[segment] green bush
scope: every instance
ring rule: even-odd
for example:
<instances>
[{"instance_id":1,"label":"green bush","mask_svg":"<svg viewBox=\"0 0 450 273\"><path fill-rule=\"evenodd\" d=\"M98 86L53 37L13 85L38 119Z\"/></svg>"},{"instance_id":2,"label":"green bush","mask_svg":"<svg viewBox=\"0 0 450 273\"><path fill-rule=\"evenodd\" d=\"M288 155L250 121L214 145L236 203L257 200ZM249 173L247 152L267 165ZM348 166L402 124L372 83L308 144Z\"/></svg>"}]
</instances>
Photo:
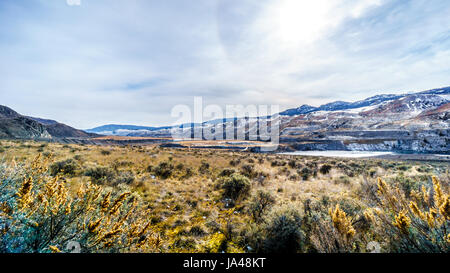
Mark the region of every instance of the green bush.
<instances>
[{"instance_id":1,"label":"green bush","mask_svg":"<svg viewBox=\"0 0 450 273\"><path fill-rule=\"evenodd\" d=\"M53 163L49 168L50 173L52 176L56 176L58 174L71 175L75 175L76 171L79 167L76 161L72 159L69 159L65 160Z\"/></svg>"},{"instance_id":2,"label":"green bush","mask_svg":"<svg viewBox=\"0 0 450 273\"><path fill-rule=\"evenodd\" d=\"M108 167L96 167L94 168L88 169L85 173L85 175L91 177L91 178L94 183L102 183L100 184L106 183L112 181L115 175L114 170Z\"/></svg>"},{"instance_id":3,"label":"green bush","mask_svg":"<svg viewBox=\"0 0 450 273\"><path fill-rule=\"evenodd\" d=\"M209 173L210 166L209 163L208 163L204 161L202 161L201 166L199 168L199 173L201 174L205 174Z\"/></svg>"},{"instance_id":4,"label":"green bush","mask_svg":"<svg viewBox=\"0 0 450 273\"><path fill-rule=\"evenodd\" d=\"M229 176L235 173L236 171L233 169L223 169L219 174L220 177Z\"/></svg>"},{"instance_id":5,"label":"green bush","mask_svg":"<svg viewBox=\"0 0 450 273\"><path fill-rule=\"evenodd\" d=\"M264 228L265 238L263 245L263 252L276 253L295 253L302 249L302 242L304 234L300 227L301 225L302 218L299 212L292 208L284 207L286 208L275 209L268 217Z\"/></svg>"},{"instance_id":6,"label":"green bush","mask_svg":"<svg viewBox=\"0 0 450 273\"><path fill-rule=\"evenodd\" d=\"M308 180L308 179L311 175L312 174L311 170L307 167L302 168L299 172L298 172L300 176L301 176L303 180Z\"/></svg>"},{"instance_id":7,"label":"green bush","mask_svg":"<svg viewBox=\"0 0 450 273\"><path fill-rule=\"evenodd\" d=\"M319 168L320 173L324 174L328 174L332 168L332 166L328 164L323 164L320 168L320 170Z\"/></svg>"},{"instance_id":8,"label":"green bush","mask_svg":"<svg viewBox=\"0 0 450 273\"><path fill-rule=\"evenodd\" d=\"M249 245L253 252L260 253L275 253L279 254L288 253L296 253L302 251L304 247L304 233L301 229L302 223L302 218L299 212L293 208L285 206L282 207L274 208L269 214L264 217L262 223L254 224L249 225L244 236L245 243Z\"/></svg>"},{"instance_id":9,"label":"green bush","mask_svg":"<svg viewBox=\"0 0 450 273\"><path fill-rule=\"evenodd\" d=\"M245 176L251 179L255 177L256 175L253 165L249 164L246 164L241 167L241 173Z\"/></svg>"},{"instance_id":10,"label":"green bush","mask_svg":"<svg viewBox=\"0 0 450 273\"><path fill-rule=\"evenodd\" d=\"M219 184L220 188L224 190L223 193L223 197L225 198L229 198L236 201L236 200L243 199L248 195L251 187L250 180L246 177L242 175L238 174L232 174L231 176L227 177L225 177L219 180Z\"/></svg>"},{"instance_id":11,"label":"green bush","mask_svg":"<svg viewBox=\"0 0 450 273\"><path fill-rule=\"evenodd\" d=\"M174 167L172 163L170 162L160 162L159 165L153 168L153 171L155 175L163 179L166 179L172 176L173 171Z\"/></svg>"}]
</instances>

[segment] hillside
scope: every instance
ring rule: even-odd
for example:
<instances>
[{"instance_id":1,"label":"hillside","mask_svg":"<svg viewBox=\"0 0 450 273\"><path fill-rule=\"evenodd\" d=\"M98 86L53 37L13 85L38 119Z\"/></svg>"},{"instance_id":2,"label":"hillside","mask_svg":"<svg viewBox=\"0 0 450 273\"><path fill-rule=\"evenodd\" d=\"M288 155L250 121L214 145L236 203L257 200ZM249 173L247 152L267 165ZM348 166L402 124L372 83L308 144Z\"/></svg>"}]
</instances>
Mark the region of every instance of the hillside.
<instances>
[{"instance_id":1,"label":"hillside","mask_svg":"<svg viewBox=\"0 0 450 273\"><path fill-rule=\"evenodd\" d=\"M0 138L17 139L42 139L75 138L86 138L95 137L99 135L84 132L53 120L44 119L25 116L20 114L8 107L0 105Z\"/></svg>"},{"instance_id":2,"label":"hillside","mask_svg":"<svg viewBox=\"0 0 450 273\"><path fill-rule=\"evenodd\" d=\"M280 126L280 141L283 145L280 149L295 150L360 150L393 151L433 153L448 153L450 149L450 123L448 119L450 104L450 87L413 93L377 95L366 99L354 102L337 101L318 106L303 105L297 108L285 110L279 114ZM178 136L190 138L195 130L200 131L212 129L215 124L222 123L223 128L229 128L234 125L238 128L245 128L246 141L257 124L257 118L251 118L247 120L242 118L234 120L230 119L223 121L209 121L193 129L189 127L178 131ZM122 129L109 132L111 135L149 137L170 137L173 131L166 127L149 130L139 128L134 130L130 127L128 130ZM260 117L259 120L271 122L274 117ZM214 138L221 139L225 137L217 132Z\"/></svg>"}]
</instances>

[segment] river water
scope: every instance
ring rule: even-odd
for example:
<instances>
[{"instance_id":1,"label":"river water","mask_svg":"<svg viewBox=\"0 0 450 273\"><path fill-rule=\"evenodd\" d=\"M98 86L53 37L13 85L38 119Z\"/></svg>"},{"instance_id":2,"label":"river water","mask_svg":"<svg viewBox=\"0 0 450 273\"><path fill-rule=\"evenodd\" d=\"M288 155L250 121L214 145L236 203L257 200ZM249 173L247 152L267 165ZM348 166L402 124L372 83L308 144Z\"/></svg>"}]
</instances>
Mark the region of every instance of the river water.
<instances>
[{"instance_id":1,"label":"river water","mask_svg":"<svg viewBox=\"0 0 450 273\"><path fill-rule=\"evenodd\" d=\"M293 152L281 153L280 154L289 155L293 155L314 156L333 157L352 158L361 158L374 157L388 155L395 155L398 153L390 152L368 151L335 151L332 150L328 151L297 151Z\"/></svg>"}]
</instances>

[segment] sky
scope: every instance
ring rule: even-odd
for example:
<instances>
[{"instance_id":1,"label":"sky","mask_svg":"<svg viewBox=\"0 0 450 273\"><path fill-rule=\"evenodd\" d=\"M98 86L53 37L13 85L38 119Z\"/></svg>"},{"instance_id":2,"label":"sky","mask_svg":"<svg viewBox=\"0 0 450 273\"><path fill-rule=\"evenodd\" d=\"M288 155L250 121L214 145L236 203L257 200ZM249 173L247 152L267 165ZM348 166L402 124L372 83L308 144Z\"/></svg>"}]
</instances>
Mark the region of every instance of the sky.
<instances>
[{"instance_id":1,"label":"sky","mask_svg":"<svg viewBox=\"0 0 450 273\"><path fill-rule=\"evenodd\" d=\"M354 101L382 93L401 93L450 86L450 6L447 0L242 0L0 0L0 104L5 105L25 115L54 119L77 128L86 129L105 124L128 124L154 126L172 124L176 118L171 116L171 109L178 104L193 105L194 96L201 96L205 105L214 104L224 107L228 104L279 105L281 110L308 104L316 106L337 100Z\"/></svg>"}]
</instances>

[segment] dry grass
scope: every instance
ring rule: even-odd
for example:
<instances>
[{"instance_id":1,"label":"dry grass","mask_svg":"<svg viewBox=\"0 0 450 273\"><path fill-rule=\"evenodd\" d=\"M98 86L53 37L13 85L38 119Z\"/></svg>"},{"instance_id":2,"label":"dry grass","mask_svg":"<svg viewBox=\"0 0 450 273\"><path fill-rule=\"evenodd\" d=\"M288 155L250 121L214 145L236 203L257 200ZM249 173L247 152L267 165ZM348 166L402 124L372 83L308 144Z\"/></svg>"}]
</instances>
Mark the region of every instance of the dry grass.
<instances>
[{"instance_id":1,"label":"dry grass","mask_svg":"<svg viewBox=\"0 0 450 273\"><path fill-rule=\"evenodd\" d=\"M267 212L260 223L255 223L248 210L257 192L263 190L275 198L274 210L286 206L301 212L303 219L301 228L309 237L297 251L331 251L364 252L363 243L370 239L386 243L393 238L384 238L385 234L378 234L356 227L352 243L348 243L349 238L335 239L341 243L340 249L327 245L326 229L334 236L339 236L335 219L345 219L345 226L358 223L367 208L377 207L376 182L379 177L397 187L409 191L421 186L432 187L431 176L435 175L440 179L444 193L448 193L448 164L443 163L397 162L369 159L334 159L268 154L259 154L221 150L199 149L177 149L161 148L155 145L131 146L103 146L11 141L1 141L0 160L9 166L16 164L30 164L38 154L52 158L52 163L72 159L76 170L70 175L61 175L72 195L81 186L92 180L92 173L104 167L111 175L97 181L98 186L106 190L114 190L125 186L142 199L144 208L149 210L147 217L151 224L151 231L160 236L162 241L159 251L166 252L217 252L271 251L254 245L263 245L261 241L248 237L264 233L264 226L272 223L269 215L280 215ZM232 169L250 177L251 187L248 196L235 202L222 197L222 188L216 186L224 169ZM155 169L167 168L168 177L162 177ZM332 166L328 173L321 173L320 168L325 164ZM317 224L308 225L309 217L318 217ZM304 168L310 171L306 180L302 177ZM385 244L384 251L396 251ZM250 232L248 223L252 223L254 233ZM328 211L333 208L334 221Z\"/></svg>"}]
</instances>

